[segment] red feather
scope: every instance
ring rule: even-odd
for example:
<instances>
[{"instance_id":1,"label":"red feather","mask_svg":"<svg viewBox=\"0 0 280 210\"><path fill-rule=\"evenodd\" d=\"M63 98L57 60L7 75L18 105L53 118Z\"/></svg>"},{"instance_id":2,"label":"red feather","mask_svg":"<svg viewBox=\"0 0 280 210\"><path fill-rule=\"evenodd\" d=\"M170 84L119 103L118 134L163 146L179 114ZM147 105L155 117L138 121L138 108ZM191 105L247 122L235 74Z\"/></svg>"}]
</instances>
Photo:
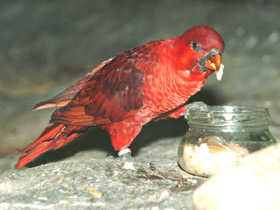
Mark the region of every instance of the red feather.
<instances>
[{"instance_id":1,"label":"red feather","mask_svg":"<svg viewBox=\"0 0 280 210\"><path fill-rule=\"evenodd\" d=\"M92 76L100 69L105 65L110 62L113 58L111 58L103 62L97 67L87 74L86 77L80 80L73 85L69 87L63 92L59 94L53 98L49 100L42 102L34 106L35 107L31 110L36 111L42 109L54 107L58 107L65 106L73 99L73 97L77 95L77 94L83 87Z\"/></svg>"},{"instance_id":2,"label":"red feather","mask_svg":"<svg viewBox=\"0 0 280 210\"><path fill-rule=\"evenodd\" d=\"M88 128L76 126L69 126L62 124L54 124L52 125L45 128L45 129L39 137L34 142L23 149L19 149L18 151L22 153L27 153L27 154L21 157L16 165L16 168L19 169L30 162L41 154L51 149L58 149L67 144L73 140Z\"/></svg>"}]
</instances>

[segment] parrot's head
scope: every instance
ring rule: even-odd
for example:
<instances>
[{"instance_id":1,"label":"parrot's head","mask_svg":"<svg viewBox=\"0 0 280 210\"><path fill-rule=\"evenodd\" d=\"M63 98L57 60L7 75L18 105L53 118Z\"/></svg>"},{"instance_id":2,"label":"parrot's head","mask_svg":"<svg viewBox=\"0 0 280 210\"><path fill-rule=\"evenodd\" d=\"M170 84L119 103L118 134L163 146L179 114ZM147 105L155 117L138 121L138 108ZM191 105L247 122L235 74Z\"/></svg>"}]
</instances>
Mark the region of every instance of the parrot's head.
<instances>
[{"instance_id":1,"label":"parrot's head","mask_svg":"<svg viewBox=\"0 0 280 210\"><path fill-rule=\"evenodd\" d=\"M207 26L195 26L184 32L181 36L177 37L174 43L173 47L175 55L176 60L174 63L178 69L183 70L188 70L197 75L205 77L209 76L211 73L216 72L217 74L217 79L220 80L222 76L223 70L223 64L221 64L221 54L223 53L225 44L223 39L219 33L212 28Z\"/></svg>"}]
</instances>

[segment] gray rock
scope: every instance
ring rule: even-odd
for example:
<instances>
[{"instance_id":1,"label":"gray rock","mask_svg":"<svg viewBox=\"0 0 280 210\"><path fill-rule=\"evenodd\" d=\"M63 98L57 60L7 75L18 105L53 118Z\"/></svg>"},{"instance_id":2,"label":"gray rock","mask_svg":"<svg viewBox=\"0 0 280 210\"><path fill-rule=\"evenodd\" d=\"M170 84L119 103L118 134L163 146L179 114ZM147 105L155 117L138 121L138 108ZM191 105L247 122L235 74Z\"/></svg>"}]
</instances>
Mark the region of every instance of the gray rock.
<instances>
[{"instance_id":1,"label":"gray rock","mask_svg":"<svg viewBox=\"0 0 280 210\"><path fill-rule=\"evenodd\" d=\"M193 205L195 210L215 210L219 209L236 210L236 209L243 210L253 209L256 210L266 210L280 209L280 195L279 191L280 187L280 144L276 144L253 154L247 157L236 166L225 170L219 173L208 180L195 191L193 197Z\"/></svg>"},{"instance_id":2,"label":"gray rock","mask_svg":"<svg viewBox=\"0 0 280 210\"><path fill-rule=\"evenodd\" d=\"M9 164L0 176L0 209L87 209L91 208L106 209L190 209L192 192L204 179L187 174L180 169L177 164L176 156L169 154L176 154L177 147L172 145L177 144L180 139L174 139L155 143L151 145L150 153L159 154L158 156L154 155L149 156L149 152L147 152L148 159L141 157L136 158L137 161L149 161L155 164L155 169L151 169L145 165L133 164L112 159L105 160L105 154L97 151L88 151L79 153L63 161L59 161L17 171ZM9 161L6 159L5 163L9 162L15 164L16 156L11 156ZM149 148L144 148L143 154ZM164 151L161 155L158 151Z\"/></svg>"}]
</instances>

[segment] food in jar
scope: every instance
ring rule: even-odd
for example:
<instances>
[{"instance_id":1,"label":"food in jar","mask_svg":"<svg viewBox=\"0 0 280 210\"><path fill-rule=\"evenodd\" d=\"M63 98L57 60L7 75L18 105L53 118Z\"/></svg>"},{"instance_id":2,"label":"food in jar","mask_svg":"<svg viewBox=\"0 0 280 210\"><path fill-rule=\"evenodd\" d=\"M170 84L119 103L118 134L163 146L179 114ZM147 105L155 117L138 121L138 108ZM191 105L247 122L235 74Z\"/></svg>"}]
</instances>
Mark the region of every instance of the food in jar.
<instances>
[{"instance_id":1,"label":"food in jar","mask_svg":"<svg viewBox=\"0 0 280 210\"><path fill-rule=\"evenodd\" d=\"M248 155L249 151L245 148L236 143L227 143L222 137L216 136L206 136L208 137L200 138L197 144L184 143L179 151L179 157L178 161L181 167L188 172L197 175L204 176L208 176L212 175L216 173L222 169L233 164L237 162L242 158Z\"/></svg>"}]
</instances>

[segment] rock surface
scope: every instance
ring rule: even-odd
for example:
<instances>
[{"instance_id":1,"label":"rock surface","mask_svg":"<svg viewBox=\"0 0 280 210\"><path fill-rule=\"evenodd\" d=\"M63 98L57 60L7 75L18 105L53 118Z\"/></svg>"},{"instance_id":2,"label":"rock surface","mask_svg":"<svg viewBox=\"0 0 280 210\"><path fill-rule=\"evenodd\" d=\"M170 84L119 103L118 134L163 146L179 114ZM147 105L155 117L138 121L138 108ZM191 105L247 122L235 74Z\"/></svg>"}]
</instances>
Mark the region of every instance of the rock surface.
<instances>
[{"instance_id":1,"label":"rock surface","mask_svg":"<svg viewBox=\"0 0 280 210\"><path fill-rule=\"evenodd\" d=\"M193 195L194 210L215 210L219 209L236 210L236 209L243 210L253 209L256 210L267 210L280 209L280 195L279 191L280 187L280 144L278 144L262 150L247 157L243 160L235 167L227 169L208 180L196 190Z\"/></svg>"},{"instance_id":2,"label":"rock surface","mask_svg":"<svg viewBox=\"0 0 280 210\"><path fill-rule=\"evenodd\" d=\"M152 155L153 151L145 151L146 154L151 155L148 160L141 156L135 159L138 161L151 161L155 166L155 168L150 168L146 165L131 164L131 162L122 162L118 160L105 160L105 153L95 151L79 153L72 157L64 161L60 161L18 171L8 166L2 172L0 176L0 209L87 209L91 208L106 209L191 209L191 197L193 189L203 182L204 178L195 177L184 172L178 167L175 154L176 154L178 139L159 142L154 146L164 152L157 156ZM0 163L3 169L3 162L13 162L17 161L13 156L10 161L7 160ZM167 144L174 144L173 148L164 149ZM147 147L142 149L149 150Z\"/></svg>"}]
</instances>

